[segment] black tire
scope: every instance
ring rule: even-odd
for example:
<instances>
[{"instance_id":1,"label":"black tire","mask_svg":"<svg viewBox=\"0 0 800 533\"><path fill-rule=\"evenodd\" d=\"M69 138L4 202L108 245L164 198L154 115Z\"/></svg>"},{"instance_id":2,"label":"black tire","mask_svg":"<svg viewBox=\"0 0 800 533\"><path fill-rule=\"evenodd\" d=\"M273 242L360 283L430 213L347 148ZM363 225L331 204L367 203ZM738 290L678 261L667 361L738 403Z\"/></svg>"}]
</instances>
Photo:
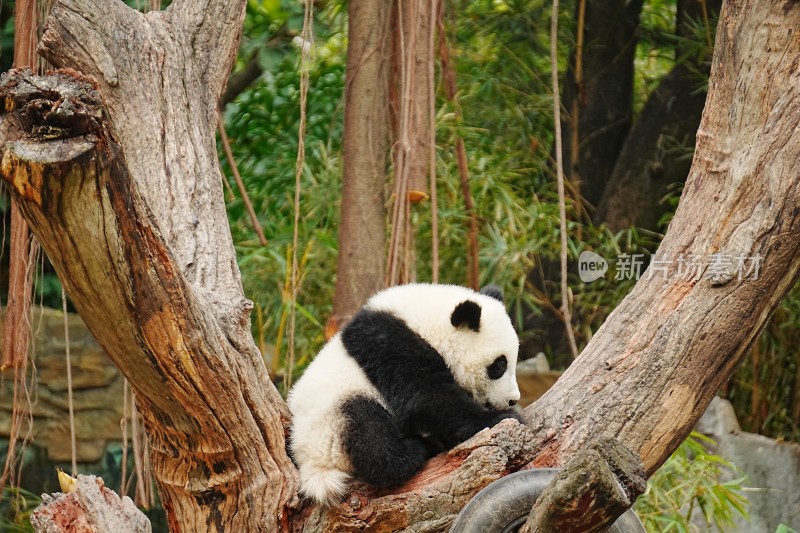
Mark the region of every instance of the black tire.
<instances>
[{"instance_id":1,"label":"black tire","mask_svg":"<svg viewBox=\"0 0 800 533\"><path fill-rule=\"evenodd\" d=\"M548 468L521 471L501 478L484 488L463 508L450 529L450 533L514 533L525 522L533 504L558 471L558 469ZM644 527L632 510L628 510L608 529L608 533L645 533Z\"/></svg>"}]
</instances>

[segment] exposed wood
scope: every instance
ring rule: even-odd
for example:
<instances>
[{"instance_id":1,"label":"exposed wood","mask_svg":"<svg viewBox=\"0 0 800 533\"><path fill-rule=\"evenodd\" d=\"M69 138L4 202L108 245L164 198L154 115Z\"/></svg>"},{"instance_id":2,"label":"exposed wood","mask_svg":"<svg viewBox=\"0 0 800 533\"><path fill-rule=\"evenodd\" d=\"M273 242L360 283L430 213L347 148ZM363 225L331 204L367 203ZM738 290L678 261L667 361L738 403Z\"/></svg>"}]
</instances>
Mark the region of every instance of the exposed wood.
<instances>
[{"instance_id":1,"label":"exposed wood","mask_svg":"<svg viewBox=\"0 0 800 533\"><path fill-rule=\"evenodd\" d=\"M54 496L44 495L42 504L35 509L31 516L31 523L37 532L47 533L104 532L150 533L152 529L148 519L127 496L120 497L111 490L104 486L103 480L94 476L79 475L73 489L68 494L58 493Z\"/></svg>"},{"instance_id":2,"label":"exposed wood","mask_svg":"<svg viewBox=\"0 0 800 533\"><path fill-rule=\"evenodd\" d=\"M446 531L461 509L472 496L493 481L519 468L535 456L537 450L532 443L536 442L527 428L512 420L505 420L494 428L482 431L471 440L430 461L424 470L391 494L379 497L363 486L357 487L341 505L327 510L309 508L307 521L292 531L317 532L359 531L366 530L376 533L386 533L398 531L429 532Z\"/></svg>"},{"instance_id":3,"label":"exposed wood","mask_svg":"<svg viewBox=\"0 0 800 533\"><path fill-rule=\"evenodd\" d=\"M85 0L65 0L56 5L44 39L44 51L55 64L76 66L98 78L98 86L67 72L49 78L3 77L3 118L0 128L0 172L57 269L74 304L100 343L132 383L151 443L153 468L173 531L329 531L372 527L374 531L440 531L446 529L464 502L489 482L526 465L563 466L591 442L610 436L641 457L646 475L652 473L685 437L721 383L730 375L800 271L800 39L800 2L741 0L726 5L719 30L708 100L692 169L681 204L655 260L673 261L669 268L639 282L552 390L526 410L527 427L508 420L431 462L405 486L380 496L356 489L343 505L326 510L297 506L297 475L285 452L284 428L289 414L269 379L249 331L250 302L243 298L226 220L215 151L216 103L236 45L245 3L175 1L167 11L140 15L121 4ZM738 275L734 264L702 264L696 277L679 276L678 257L714 255L761 258L758 276ZM119 42L118 24L137 39Z\"/></svg>"},{"instance_id":4,"label":"exposed wood","mask_svg":"<svg viewBox=\"0 0 800 533\"><path fill-rule=\"evenodd\" d=\"M640 460L619 442L613 439L605 439L579 452L556 476L536 501L524 526L519 533L567 531L574 533L589 531L601 531L609 526L630 507L639 495L643 493L647 486Z\"/></svg>"}]
</instances>

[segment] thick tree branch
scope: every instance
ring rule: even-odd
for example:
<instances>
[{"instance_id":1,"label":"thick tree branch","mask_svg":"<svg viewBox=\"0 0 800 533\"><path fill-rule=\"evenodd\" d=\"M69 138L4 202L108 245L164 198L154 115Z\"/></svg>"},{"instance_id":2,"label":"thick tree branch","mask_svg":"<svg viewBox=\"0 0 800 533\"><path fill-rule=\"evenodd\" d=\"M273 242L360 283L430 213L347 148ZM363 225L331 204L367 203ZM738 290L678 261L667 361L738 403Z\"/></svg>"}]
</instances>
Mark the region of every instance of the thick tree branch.
<instances>
[{"instance_id":1,"label":"thick tree branch","mask_svg":"<svg viewBox=\"0 0 800 533\"><path fill-rule=\"evenodd\" d=\"M549 448L535 463L548 466L562 465L588 442L604 436L615 437L641 457L648 475L661 465L691 429L721 384L729 378L790 286L797 280L800 267L800 218L800 38L800 4L795 2L746 0L727 3L721 17L709 90L692 169L672 224L649 268L630 295L619 305L573 365L546 395L524 411L535 429L554 431ZM741 280L736 266L741 259L744 264ZM760 262L758 274L745 272ZM700 264L687 274L693 260Z\"/></svg>"},{"instance_id":2,"label":"thick tree branch","mask_svg":"<svg viewBox=\"0 0 800 533\"><path fill-rule=\"evenodd\" d=\"M99 87L66 72L48 81L24 76L2 78L3 118L0 127L0 172L54 263L83 318L108 353L132 381L154 451L153 465L173 529L251 531L355 529L433 531L445 530L463 504L485 484L525 465L564 465L589 443L610 436L641 457L646 474L652 473L687 434L721 383L729 376L800 271L800 57L800 3L781 0L736 0L722 14L708 99L693 167L678 211L658 253L651 267L654 275L641 280L550 393L526 410L528 427L509 420L432 461L411 482L389 494L373 494L358 486L346 503L329 510L306 508L295 514L297 475L286 454L283 427L288 416L249 334L249 302L243 297L224 209L214 142L216 81L206 79L215 68L200 64L204 56L192 47L193 30L204 47L215 40L201 16L218 17L224 29L229 25L210 3L207 16L182 1L166 12L141 16L118 4L65 0L56 5L42 48L53 62L79 66L98 78ZM737 277L736 258L760 257L759 275ZM679 273L693 254L705 261L692 277ZM129 41L108 38L125 23ZM708 264L714 258L729 258L735 263ZM192 15L181 23L182 8Z\"/></svg>"},{"instance_id":3,"label":"thick tree branch","mask_svg":"<svg viewBox=\"0 0 800 533\"><path fill-rule=\"evenodd\" d=\"M578 532L603 530L609 526L630 507L647 486L639 459L616 440L605 439L579 452L555 477L535 503L525 524L520 533L561 531Z\"/></svg>"},{"instance_id":4,"label":"thick tree branch","mask_svg":"<svg viewBox=\"0 0 800 533\"><path fill-rule=\"evenodd\" d=\"M482 431L473 438L450 451L431 460L426 467L405 485L385 495L375 493L365 486L357 486L342 505L329 509L309 508L295 524L293 531L319 532L352 531L392 532L399 531L430 532L446 530L469 499L490 483L518 469L537 455L537 441L526 427L513 420L505 420L492 429Z\"/></svg>"},{"instance_id":5,"label":"thick tree branch","mask_svg":"<svg viewBox=\"0 0 800 533\"><path fill-rule=\"evenodd\" d=\"M248 332L250 302L241 296L232 303L239 311L221 325L205 293L192 286L181 273L154 220L103 117L100 94L91 82L67 71L44 78L12 72L1 79L0 92L5 112L0 130L1 173L22 209L24 216L43 245L77 309L101 345L131 382L150 437L154 472L161 486L161 499L172 525L193 530L213 529L250 530L254 525L275 531L294 495L296 473L286 454L282 422L287 418L284 404L270 383L260 356L246 357L252 349L228 334L233 328Z\"/></svg>"},{"instance_id":6,"label":"thick tree branch","mask_svg":"<svg viewBox=\"0 0 800 533\"><path fill-rule=\"evenodd\" d=\"M275 531L287 525L289 509L296 501L296 472L286 452L284 434L289 417L287 408L270 381L250 332L250 302L244 297L224 205L216 147L217 101L237 49L245 1L174 2L168 11L142 14L120 3L96 0L63 0L54 6L39 49L55 66L78 68L98 81L90 101L72 98L73 83L64 77L52 82L30 81L31 86L55 83L35 98L45 110L37 132L9 126L23 119L31 101L23 99L7 109L18 111L3 122L10 128L2 140L5 162L3 176L28 203L26 211L77 308L96 338L132 383L153 450L153 467L172 529L198 530ZM46 142L48 129L78 100L86 105L80 116L92 116L92 120L59 133L60 141ZM26 174L43 178L21 188Z\"/></svg>"}]
</instances>

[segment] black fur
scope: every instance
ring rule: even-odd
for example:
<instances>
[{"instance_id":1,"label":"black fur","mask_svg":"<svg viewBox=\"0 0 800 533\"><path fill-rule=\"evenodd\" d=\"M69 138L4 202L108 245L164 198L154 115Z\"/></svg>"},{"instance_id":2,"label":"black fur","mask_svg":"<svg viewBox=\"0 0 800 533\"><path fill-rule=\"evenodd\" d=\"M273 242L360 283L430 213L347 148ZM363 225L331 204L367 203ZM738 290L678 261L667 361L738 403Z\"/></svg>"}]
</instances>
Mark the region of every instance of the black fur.
<instances>
[{"instance_id":1,"label":"black fur","mask_svg":"<svg viewBox=\"0 0 800 533\"><path fill-rule=\"evenodd\" d=\"M378 488L386 488L399 485L408 479L421 468L427 458L428 452L423 442L416 438L408 438L403 435L392 416L375 400L362 396L355 396L344 403L341 409L346 421L344 444L345 450L351 460L354 477L367 482Z\"/></svg>"},{"instance_id":2,"label":"black fur","mask_svg":"<svg viewBox=\"0 0 800 533\"><path fill-rule=\"evenodd\" d=\"M507 369L507 359L505 355L501 355L494 360L492 364L487 367L487 374L490 379L495 380L501 378L505 373Z\"/></svg>"},{"instance_id":3,"label":"black fur","mask_svg":"<svg viewBox=\"0 0 800 533\"><path fill-rule=\"evenodd\" d=\"M347 452L356 470L356 477L371 484L384 487L400 484L409 478L430 455L448 449L506 418L522 419L512 411L494 411L477 404L468 393L458 385L438 352L399 319L386 312L361 310L343 330L342 340L347 351L357 362L388 404L391 415L374 402L364 399L347 401L344 409L348 422L346 442Z\"/></svg>"},{"instance_id":4,"label":"black fur","mask_svg":"<svg viewBox=\"0 0 800 533\"><path fill-rule=\"evenodd\" d=\"M503 303L504 303L504 298L503 294L502 289L495 285L487 285L480 290L479 293L489 296Z\"/></svg>"},{"instance_id":5,"label":"black fur","mask_svg":"<svg viewBox=\"0 0 800 533\"><path fill-rule=\"evenodd\" d=\"M457 305L451 315L451 323L455 328L460 328L465 326L478 333L480 327L481 307L477 303L467 300Z\"/></svg>"}]
</instances>

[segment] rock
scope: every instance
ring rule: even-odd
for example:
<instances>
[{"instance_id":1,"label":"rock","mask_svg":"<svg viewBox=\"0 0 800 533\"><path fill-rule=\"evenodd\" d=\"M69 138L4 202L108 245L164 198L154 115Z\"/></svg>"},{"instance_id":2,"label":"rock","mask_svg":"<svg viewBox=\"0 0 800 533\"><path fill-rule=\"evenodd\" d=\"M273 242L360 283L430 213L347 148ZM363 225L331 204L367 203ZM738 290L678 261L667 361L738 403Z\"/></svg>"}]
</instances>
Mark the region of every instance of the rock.
<instances>
[{"instance_id":1,"label":"rock","mask_svg":"<svg viewBox=\"0 0 800 533\"><path fill-rule=\"evenodd\" d=\"M701 433L711 436L720 436L728 434L740 434L741 430L732 405L730 402L719 397L714 397L706 411L696 425L695 430Z\"/></svg>"},{"instance_id":2,"label":"rock","mask_svg":"<svg viewBox=\"0 0 800 533\"><path fill-rule=\"evenodd\" d=\"M100 460L108 441L121 441L123 378L115 366L104 353L78 315L69 313L68 320L73 390L73 398L78 462L91 463ZM37 309L32 313L34 334L33 357L37 369L35 387L32 392L33 444L46 450L48 459L58 462L67 462L71 460L70 435L63 313L52 309ZM13 393L13 381L7 377L0 384L0 437L8 437L10 433ZM0 319L0 337L2 331Z\"/></svg>"},{"instance_id":3,"label":"rock","mask_svg":"<svg viewBox=\"0 0 800 533\"><path fill-rule=\"evenodd\" d=\"M716 453L734 464L741 472L733 472L728 477L736 478L746 473L745 486L751 488L745 494L751 504L748 509L750 520L735 518L735 526L728 531L754 533L774 533L779 525L783 524L800 531L800 444L783 442L759 435L741 431L730 402L720 398L715 398L695 428L716 441ZM717 530L703 526L698 530L712 532ZM699 516L692 515L698 525L703 522Z\"/></svg>"},{"instance_id":4,"label":"rock","mask_svg":"<svg viewBox=\"0 0 800 533\"><path fill-rule=\"evenodd\" d=\"M546 373L550 372L550 365L544 353L540 352L532 358L518 362L516 372L518 376L525 376L537 373Z\"/></svg>"}]
</instances>

